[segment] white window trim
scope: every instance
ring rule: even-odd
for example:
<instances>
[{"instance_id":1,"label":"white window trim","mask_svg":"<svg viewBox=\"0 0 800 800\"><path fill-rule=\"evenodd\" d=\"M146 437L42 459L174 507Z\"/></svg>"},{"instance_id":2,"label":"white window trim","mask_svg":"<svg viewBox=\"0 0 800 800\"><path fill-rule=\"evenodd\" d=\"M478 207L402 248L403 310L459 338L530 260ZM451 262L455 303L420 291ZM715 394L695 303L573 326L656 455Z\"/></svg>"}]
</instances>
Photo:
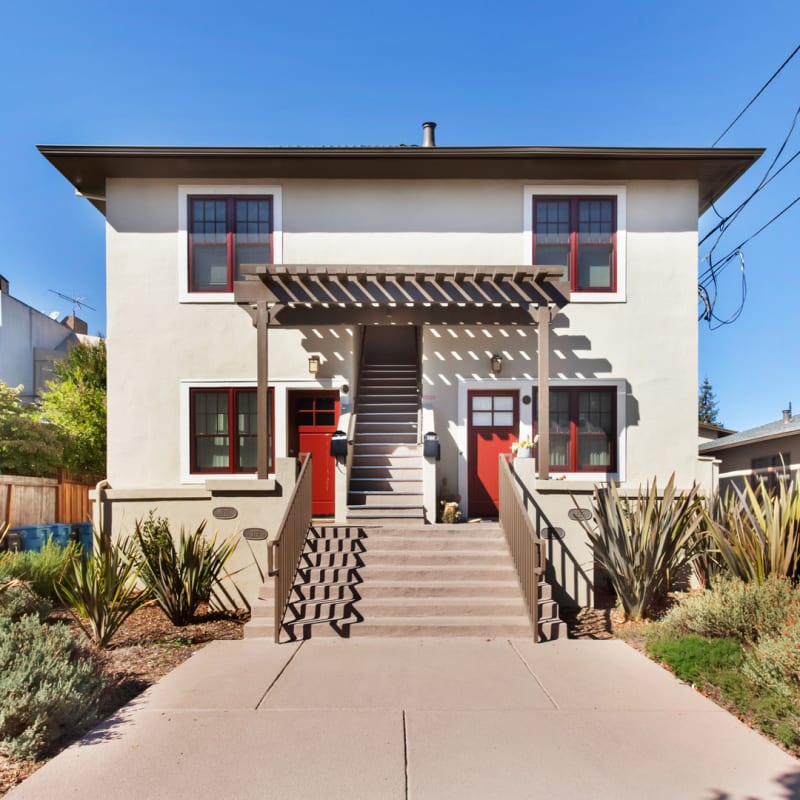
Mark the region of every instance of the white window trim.
<instances>
[{"instance_id":1,"label":"white window trim","mask_svg":"<svg viewBox=\"0 0 800 800\"><path fill-rule=\"evenodd\" d=\"M272 217L273 221L272 237L273 241L272 263L279 264L283 261L282 246L282 187L273 185L186 184L178 186L178 295L180 303L231 303L234 299L233 292L189 292L188 259L188 197L194 195L271 195L273 199Z\"/></svg>"},{"instance_id":2,"label":"white window trim","mask_svg":"<svg viewBox=\"0 0 800 800\"><path fill-rule=\"evenodd\" d=\"M458 448L458 477L459 493L466 501L465 509L469 507L467 450L468 410L468 392L476 390L520 390L519 417L519 438L531 434L533 423L533 403L526 405L521 402L523 396L538 388L538 381L527 379L509 379L505 380L460 380L458 387L458 423L451 423L451 429ZM549 379L549 388L582 387L616 387L617 449L617 470L613 472L558 472L551 469L551 477L567 484L572 481L604 483L613 480L619 484L626 480L627 468L627 426L626 380L618 378L596 379Z\"/></svg>"},{"instance_id":3,"label":"white window trim","mask_svg":"<svg viewBox=\"0 0 800 800\"><path fill-rule=\"evenodd\" d=\"M554 196L615 196L617 201L616 262L616 292L583 292L573 291L569 303L613 303L626 302L626 187L621 185L594 184L590 185L546 184L536 184L523 186L524 217L523 264L533 264L533 197L541 195Z\"/></svg>"}]
</instances>

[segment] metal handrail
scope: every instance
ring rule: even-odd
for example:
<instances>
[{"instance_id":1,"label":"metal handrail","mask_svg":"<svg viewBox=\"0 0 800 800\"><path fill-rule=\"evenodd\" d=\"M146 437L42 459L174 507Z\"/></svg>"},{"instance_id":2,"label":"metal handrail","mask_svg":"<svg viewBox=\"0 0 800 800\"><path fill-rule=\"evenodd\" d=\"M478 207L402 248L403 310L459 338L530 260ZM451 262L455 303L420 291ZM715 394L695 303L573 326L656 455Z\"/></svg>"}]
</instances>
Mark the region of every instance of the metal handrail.
<instances>
[{"instance_id":1,"label":"metal handrail","mask_svg":"<svg viewBox=\"0 0 800 800\"><path fill-rule=\"evenodd\" d=\"M507 541L518 576L529 618L532 624L534 642L539 642L539 583L541 576L545 574L546 554L546 542L537 536L535 526L526 510L522 493L514 475L509 456L503 453L499 459L499 520Z\"/></svg>"},{"instance_id":2,"label":"metal handrail","mask_svg":"<svg viewBox=\"0 0 800 800\"><path fill-rule=\"evenodd\" d=\"M300 470L275 538L268 543L268 575L275 578L274 589L274 643L280 642L281 624L288 605L296 573L305 544L312 517L312 475L310 454L300 454L299 458L301 462Z\"/></svg>"}]
</instances>

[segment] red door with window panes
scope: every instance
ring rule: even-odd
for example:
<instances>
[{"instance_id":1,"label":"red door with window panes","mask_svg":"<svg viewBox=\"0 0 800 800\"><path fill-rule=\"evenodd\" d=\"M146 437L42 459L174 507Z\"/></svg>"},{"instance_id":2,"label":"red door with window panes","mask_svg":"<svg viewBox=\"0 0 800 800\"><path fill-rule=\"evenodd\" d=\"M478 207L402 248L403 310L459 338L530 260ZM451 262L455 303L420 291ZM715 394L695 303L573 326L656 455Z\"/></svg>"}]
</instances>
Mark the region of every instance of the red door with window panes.
<instances>
[{"instance_id":1,"label":"red door with window panes","mask_svg":"<svg viewBox=\"0 0 800 800\"><path fill-rule=\"evenodd\" d=\"M290 427L288 440L290 456L297 456L303 453L309 453L312 457L312 515L317 516L327 516L335 514L335 459L330 456L330 445L332 434L337 428L339 416L339 393L335 391L304 392L290 392L289 399L290 410L289 421Z\"/></svg>"},{"instance_id":2,"label":"red door with window panes","mask_svg":"<svg viewBox=\"0 0 800 800\"><path fill-rule=\"evenodd\" d=\"M518 408L519 394L517 390L477 390L468 392L468 510L470 516L497 517L499 512L499 458L501 454L511 454L511 444L517 441L519 414Z\"/></svg>"}]
</instances>

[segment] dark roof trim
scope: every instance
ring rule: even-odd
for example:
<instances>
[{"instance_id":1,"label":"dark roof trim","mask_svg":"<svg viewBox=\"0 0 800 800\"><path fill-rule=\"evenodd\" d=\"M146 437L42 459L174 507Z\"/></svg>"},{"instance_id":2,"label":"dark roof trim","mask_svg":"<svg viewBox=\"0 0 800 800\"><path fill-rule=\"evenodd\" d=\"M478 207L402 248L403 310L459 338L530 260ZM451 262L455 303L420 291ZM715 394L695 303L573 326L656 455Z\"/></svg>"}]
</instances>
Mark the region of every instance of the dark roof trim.
<instances>
[{"instance_id":1,"label":"dark roof trim","mask_svg":"<svg viewBox=\"0 0 800 800\"><path fill-rule=\"evenodd\" d=\"M61 146L40 144L39 151L86 197L104 213L105 180L111 178L145 178L231 180L254 178L275 180L304 178L321 179L513 179L529 181L585 180L698 180L700 187L699 214L720 196L762 155L763 149L512 147L277 147L251 148Z\"/></svg>"}]
</instances>

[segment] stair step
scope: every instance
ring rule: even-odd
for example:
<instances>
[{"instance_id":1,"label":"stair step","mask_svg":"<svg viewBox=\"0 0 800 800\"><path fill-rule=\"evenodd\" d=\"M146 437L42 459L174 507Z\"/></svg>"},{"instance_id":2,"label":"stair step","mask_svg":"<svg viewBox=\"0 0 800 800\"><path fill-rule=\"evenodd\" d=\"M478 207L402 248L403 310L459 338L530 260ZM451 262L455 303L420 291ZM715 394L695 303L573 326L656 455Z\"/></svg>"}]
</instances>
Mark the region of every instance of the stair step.
<instances>
[{"instance_id":1,"label":"stair step","mask_svg":"<svg viewBox=\"0 0 800 800\"><path fill-rule=\"evenodd\" d=\"M297 638L307 638L313 631L313 636L395 636L400 637L457 636L491 638L531 638L531 626L526 618L517 616L505 617L441 617L434 619L426 617L400 617L362 621L358 616L348 615L334 620L320 620L315 623L296 622L289 626Z\"/></svg>"},{"instance_id":2,"label":"stair step","mask_svg":"<svg viewBox=\"0 0 800 800\"><path fill-rule=\"evenodd\" d=\"M370 548L364 552L329 552L305 551L301 556L299 568L329 568L333 567L350 568L396 567L416 567L438 572L441 567L450 566L466 568L503 566L509 569L509 560L508 553L503 551L479 552L464 550L434 550L412 551L397 549L374 550Z\"/></svg>"},{"instance_id":3,"label":"stair step","mask_svg":"<svg viewBox=\"0 0 800 800\"><path fill-rule=\"evenodd\" d=\"M510 617L517 616L528 621L522 599L518 596L505 598L483 597L474 598L444 597L435 598L421 597L406 597L317 599L290 602L291 614L300 619L342 618L356 611L365 622L394 617Z\"/></svg>"},{"instance_id":4,"label":"stair step","mask_svg":"<svg viewBox=\"0 0 800 800\"><path fill-rule=\"evenodd\" d=\"M357 486L355 490L351 490L348 496L348 507L378 508L383 509L389 508L396 509L419 508L423 507L421 487L416 491L399 491L395 490L371 491L362 491Z\"/></svg>"}]
</instances>

